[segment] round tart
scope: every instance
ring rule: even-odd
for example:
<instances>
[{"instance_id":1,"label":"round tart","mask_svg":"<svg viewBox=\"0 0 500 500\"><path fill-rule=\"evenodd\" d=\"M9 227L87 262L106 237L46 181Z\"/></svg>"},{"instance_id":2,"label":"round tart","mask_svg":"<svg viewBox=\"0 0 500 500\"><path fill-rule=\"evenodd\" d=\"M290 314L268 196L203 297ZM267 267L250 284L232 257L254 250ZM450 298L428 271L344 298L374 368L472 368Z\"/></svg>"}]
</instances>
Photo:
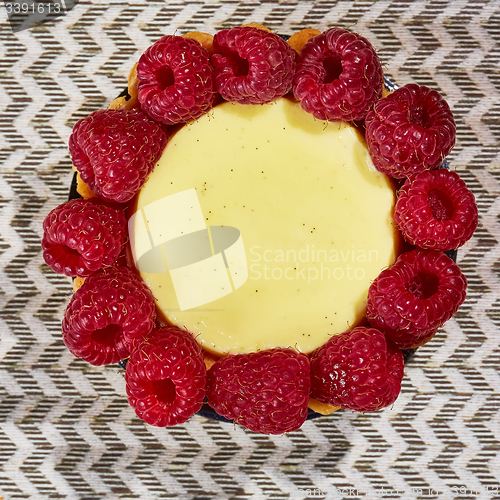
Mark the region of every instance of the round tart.
<instances>
[{"instance_id":1,"label":"round tart","mask_svg":"<svg viewBox=\"0 0 500 500\"><path fill-rule=\"evenodd\" d=\"M96 364L119 361L126 370L127 395L138 416L151 425L176 425L196 413L238 423L256 432L279 434L297 430L304 420L342 408L370 412L392 405L400 392L404 357L429 340L465 299L466 280L452 259L454 242L465 243L477 226L477 210L472 194L449 173L434 175L435 158L446 156L454 143L455 125L447 103L433 90L413 85L397 88L383 76L377 53L364 37L337 27L324 32L304 30L285 40L261 26L244 26L209 35L200 33L163 37L145 52L129 75L128 89L112 103L109 110L99 110L75 125L70 141L70 152L78 171L70 197L83 196L82 206L61 206L46 217L42 245L47 263L75 278L75 290L63 321L63 339L73 353ZM104 260L111 252L101 235L108 234L114 209L126 215L128 227L116 229L121 252L113 264ZM76 263L85 261L90 271L79 277Z\"/></svg>"}]
</instances>

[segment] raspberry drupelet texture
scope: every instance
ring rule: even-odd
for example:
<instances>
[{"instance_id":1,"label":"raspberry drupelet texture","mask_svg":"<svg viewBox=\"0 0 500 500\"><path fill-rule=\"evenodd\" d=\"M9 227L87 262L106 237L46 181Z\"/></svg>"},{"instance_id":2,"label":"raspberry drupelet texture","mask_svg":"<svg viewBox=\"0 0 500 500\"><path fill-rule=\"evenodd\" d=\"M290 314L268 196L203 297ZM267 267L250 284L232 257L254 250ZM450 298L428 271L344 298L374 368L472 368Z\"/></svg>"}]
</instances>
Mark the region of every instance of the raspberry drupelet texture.
<instances>
[{"instance_id":1,"label":"raspberry drupelet texture","mask_svg":"<svg viewBox=\"0 0 500 500\"><path fill-rule=\"evenodd\" d=\"M464 181L455 172L443 168L432 171L420 173L407 180L399 192L394 214L394 218L405 238L410 243L421 248L436 249L446 251L456 249L469 240L477 227L478 221L478 212L473 193L467 187Z\"/></svg>"},{"instance_id":2,"label":"raspberry drupelet texture","mask_svg":"<svg viewBox=\"0 0 500 500\"><path fill-rule=\"evenodd\" d=\"M383 84L383 74L380 61L370 42L360 35L338 28L332 28L309 40L303 47L298 60L293 89L295 97L300 101L302 108L320 120L337 121L345 121L362 120L382 94Z\"/></svg>"},{"instance_id":3,"label":"raspberry drupelet texture","mask_svg":"<svg viewBox=\"0 0 500 500\"><path fill-rule=\"evenodd\" d=\"M213 69L210 63L208 52L195 39L169 35L163 37L145 51L139 60L137 68L138 86L138 96L141 107L150 117L157 121L170 125L190 122L197 119L212 108L216 95L214 88Z\"/></svg>"},{"instance_id":4,"label":"raspberry drupelet texture","mask_svg":"<svg viewBox=\"0 0 500 500\"><path fill-rule=\"evenodd\" d=\"M376 329L364 327L357 327L352 330L333 337L310 355L311 369L311 396L321 402L361 412L370 411L377 411L394 403L400 392L404 369L404 362L402 353L392 342L387 341L383 333Z\"/></svg>"},{"instance_id":5,"label":"raspberry drupelet texture","mask_svg":"<svg viewBox=\"0 0 500 500\"><path fill-rule=\"evenodd\" d=\"M44 236L41 243L44 260L55 272L73 277L78 276L85 277L104 266L109 266L114 263L121 251L127 238L126 220L123 210L111 207L97 200L91 200L75 199L59 205L48 214L43 223Z\"/></svg>"},{"instance_id":6,"label":"raspberry drupelet texture","mask_svg":"<svg viewBox=\"0 0 500 500\"><path fill-rule=\"evenodd\" d=\"M74 166L80 173L82 179L98 197L111 202L124 203L130 200L144 184L166 145L167 137L160 124L156 123L139 110L115 109L107 109L94 112L76 123L69 141L69 149Z\"/></svg>"},{"instance_id":7,"label":"raspberry drupelet texture","mask_svg":"<svg viewBox=\"0 0 500 500\"><path fill-rule=\"evenodd\" d=\"M133 350L127 364L125 377L128 400L138 416L148 424L160 427L171 426L185 422L188 418L201 409L205 395L206 381L206 370L201 350L198 344L191 334L176 327L164 327L155 330Z\"/></svg>"},{"instance_id":8,"label":"raspberry drupelet texture","mask_svg":"<svg viewBox=\"0 0 500 500\"><path fill-rule=\"evenodd\" d=\"M369 288L367 307L367 318L372 326L384 332L386 336L402 349L415 348L421 346L431 339L439 327L451 318L465 299L467 282L458 265L441 251L417 249L400 255L392 267L381 272Z\"/></svg>"},{"instance_id":9,"label":"raspberry drupelet texture","mask_svg":"<svg viewBox=\"0 0 500 500\"><path fill-rule=\"evenodd\" d=\"M307 416L310 387L310 367L308 357L291 349L276 348L247 354L228 355L218 360L208 372L207 397L209 405L219 414L253 431L265 434L280 434L290 432L300 428Z\"/></svg>"},{"instance_id":10,"label":"raspberry drupelet texture","mask_svg":"<svg viewBox=\"0 0 500 500\"><path fill-rule=\"evenodd\" d=\"M449 153L455 144L456 130L454 118L448 104L439 93L426 87L413 84L407 84L377 102L365 119L367 144L375 167L380 171L394 178L403 178L438 167Z\"/></svg>"},{"instance_id":11,"label":"raspberry drupelet texture","mask_svg":"<svg viewBox=\"0 0 500 500\"><path fill-rule=\"evenodd\" d=\"M73 295L66 309L62 325L63 340L72 354L94 365L99 365L116 363L128 356L135 342L148 335L155 325L156 315L154 299L148 287L129 268L121 267L119 268L107 268L97 272L88 277L83 284Z\"/></svg>"},{"instance_id":12,"label":"raspberry drupelet texture","mask_svg":"<svg viewBox=\"0 0 500 500\"><path fill-rule=\"evenodd\" d=\"M242 104L257 104L268 103L283 96L291 91L294 77L296 53L288 44L277 35L261 29L250 27L238 27L218 32L214 37L212 61L215 73L215 85L217 90L225 100L238 102Z\"/></svg>"}]
</instances>

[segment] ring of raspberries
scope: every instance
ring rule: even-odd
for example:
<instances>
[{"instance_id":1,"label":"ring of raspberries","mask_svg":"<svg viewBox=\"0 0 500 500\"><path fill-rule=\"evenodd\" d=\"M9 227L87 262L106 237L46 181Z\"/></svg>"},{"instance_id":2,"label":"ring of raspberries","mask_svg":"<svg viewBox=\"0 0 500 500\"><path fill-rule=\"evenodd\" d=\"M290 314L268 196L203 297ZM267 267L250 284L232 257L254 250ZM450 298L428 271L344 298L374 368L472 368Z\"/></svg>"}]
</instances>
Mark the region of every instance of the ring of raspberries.
<instances>
[{"instance_id":1,"label":"ring of raspberries","mask_svg":"<svg viewBox=\"0 0 500 500\"><path fill-rule=\"evenodd\" d=\"M63 340L73 354L96 366L127 360L125 377L128 399L139 418L154 426L169 426L184 422L207 402L216 412L253 431L268 434L291 433L304 423L310 407L327 414L339 408L372 412L394 404L400 392L404 365L401 349L413 349L429 341L443 323L450 319L465 299L467 282L459 267L442 252L457 249L472 237L479 220L474 197L457 173L438 167L455 144L455 123L449 106L436 91L410 83L383 97L383 70L376 52L366 38L338 27L325 31L303 30L286 41L259 25L223 30L213 36L195 32L180 36L165 36L146 50L129 76L129 99L119 99L107 110L97 111L76 123L69 141L70 154L86 190L82 199L71 200L50 211L43 224L43 257L54 271L74 277L79 286L68 304L62 326ZM126 244L128 238L125 211L130 200L140 190L160 156L174 127L197 119L223 100L255 105L268 103L287 95L320 120L353 121L364 132L374 166L392 178L400 187L393 217L406 243L394 265L380 273L368 290L365 323L331 338L326 344L306 355L291 347L264 350L248 354L228 354L215 361L205 354L190 332L158 322L153 294L135 272L127 267Z\"/></svg>"}]
</instances>

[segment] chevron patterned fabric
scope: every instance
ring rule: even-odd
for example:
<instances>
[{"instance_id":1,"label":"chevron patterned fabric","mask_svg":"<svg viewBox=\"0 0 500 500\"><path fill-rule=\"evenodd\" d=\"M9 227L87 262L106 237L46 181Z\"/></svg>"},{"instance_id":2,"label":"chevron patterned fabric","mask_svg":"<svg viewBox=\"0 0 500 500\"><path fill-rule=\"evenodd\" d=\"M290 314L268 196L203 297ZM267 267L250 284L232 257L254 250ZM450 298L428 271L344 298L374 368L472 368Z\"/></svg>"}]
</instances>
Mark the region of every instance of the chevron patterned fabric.
<instances>
[{"instance_id":1,"label":"chevron patterned fabric","mask_svg":"<svg viewBox=\"0 0 500 500\"><path fill-rule=\"evenodd\" d=\"M4 97L0 103L1 190L0 195L0 499L130 499L137 498L238 499L257 498L416 498L467 499L500 497L500 152L500 4L498 0L389 1L257 1L128 2L81 1L62 18L13 34L3 4L0 8L0 88ZM306 422L300 430L285 436L262 436L232 425L195 416L185 424L168 430L144 425L127 404L123 374L119 367L93 367L73 357L62 344L60 324L72 287L69 279L55 274L43 263L40 242L45 214L67 199L72 173L67 144L72 125L91 112L105 106L124 88L129 69L151 43L165 34L196 30L212 32L250 22L259 22L282 34L305 28L349 27L367 37L378 50L388 77L399 85L411 82L427 85L443 93L455 113L458 130L457 144L448 161L476 194L481 223L472 240L459 251L458 261L469 280L468 300L429 344L419 349L407 366L402 393L393 407L377 413L357 414L346 411Z\"/></svg>"}]
</instances>

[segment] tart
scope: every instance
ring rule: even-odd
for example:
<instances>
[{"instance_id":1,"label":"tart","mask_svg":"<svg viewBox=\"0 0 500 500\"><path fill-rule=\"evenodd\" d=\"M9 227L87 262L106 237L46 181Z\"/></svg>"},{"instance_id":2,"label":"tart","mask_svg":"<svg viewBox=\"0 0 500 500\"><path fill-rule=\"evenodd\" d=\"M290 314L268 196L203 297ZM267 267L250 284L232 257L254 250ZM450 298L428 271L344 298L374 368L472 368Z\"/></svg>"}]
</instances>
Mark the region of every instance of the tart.
<instances>
[{"instance_id":1,"label":"tart","mask_svg":"<svg viewBox=\"0 0 500 500\"><path fill-rule=\"evenodd\" d=\"M129 74L128 90L104 109L75 124L69 147L78 175L77 190L84 200L57 208L44 222L43 254L49 266L76 278L77 288L63 321L63 339L73 353L96 364L117 362L126 366L127 395L138 416L150 424L162 426L181 423L207 403L220 415L257 432L278 434L298 429L308 415L328 414L339 408L373 412L393 403L400 392L404 354L428 341L465 299L466 281L455 262L444 254L470 238L478 222L473 196L454 173L436 174L436 159L447 155L454 143L454 121L447 104L435 91L413 85L397 90L383 76L379 59L366 38L342 29L300 31L287 42L260 25L219 31L214 37L201 33L164 37L147 50Z\"/></svg>"}]
</instances>

